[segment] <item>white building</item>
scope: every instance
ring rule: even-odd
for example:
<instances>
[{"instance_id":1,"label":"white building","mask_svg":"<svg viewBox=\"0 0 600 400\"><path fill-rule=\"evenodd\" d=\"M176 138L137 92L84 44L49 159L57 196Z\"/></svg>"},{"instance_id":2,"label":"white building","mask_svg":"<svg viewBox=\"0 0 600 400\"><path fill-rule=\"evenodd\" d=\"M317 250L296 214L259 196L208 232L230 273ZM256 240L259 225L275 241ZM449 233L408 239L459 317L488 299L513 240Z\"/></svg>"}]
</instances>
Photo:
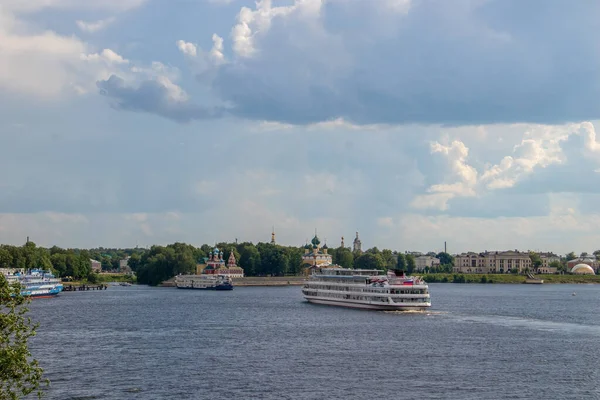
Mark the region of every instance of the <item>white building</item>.
<instances>
[{"instance_id":1,"label":"white building","mask_svg":"<svg viewBox=\"0 0 600 400\"><path fill-rule=\"evenodd\" d=\"M425 268L429 268L436 267L440 265L440 260L437 258L432 256L426 255L421 255L414 258L415 262L415 270L421 272L425 270Z\"/></svg>"}]
</instances>

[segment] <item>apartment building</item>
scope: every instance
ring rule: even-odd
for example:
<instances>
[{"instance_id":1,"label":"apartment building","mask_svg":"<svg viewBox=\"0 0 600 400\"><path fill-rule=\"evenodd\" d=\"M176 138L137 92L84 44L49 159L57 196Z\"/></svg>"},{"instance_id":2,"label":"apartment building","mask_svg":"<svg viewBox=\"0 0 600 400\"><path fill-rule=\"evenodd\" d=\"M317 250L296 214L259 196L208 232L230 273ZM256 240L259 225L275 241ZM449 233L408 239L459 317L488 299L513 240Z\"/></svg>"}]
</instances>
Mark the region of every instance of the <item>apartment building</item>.
<instances>
[{"instance_id":1,"label":"apartment building","mask_svg":"<svg viewBox=\"0 0 600 400\"><path fill-rule=\"evenodd\" d=\"M516 250L514 251L497 251L478 253L471 252L465 253L455 256L455 265L452 271L462 273L509 273L512 269L516 269L521 273L527 268L531 268L531 260L528 252L521 252Z\"/></svg>"},{"instance_id":2,"label":"apartment building","mask_svg":"<svg viewBox=\"0 0 600 400\"><path fill-rule=\"evenodd\" d=\"M420 255L414 258L415 262L415 271L420 272L424 272L425 268L429 268L436 267L440 265L440 261L438 258L428 255Z\"/></svg>"}]
</instances>

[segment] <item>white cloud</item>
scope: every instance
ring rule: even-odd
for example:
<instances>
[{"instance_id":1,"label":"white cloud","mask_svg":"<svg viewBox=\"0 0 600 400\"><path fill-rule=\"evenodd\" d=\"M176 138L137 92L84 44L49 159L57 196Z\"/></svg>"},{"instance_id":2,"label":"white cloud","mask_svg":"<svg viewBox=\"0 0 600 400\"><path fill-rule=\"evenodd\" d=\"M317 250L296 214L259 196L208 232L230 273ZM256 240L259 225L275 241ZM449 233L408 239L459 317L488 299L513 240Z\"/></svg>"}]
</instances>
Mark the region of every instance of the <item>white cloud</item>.
<instances>
[{"instance_id":1,"label":"white cloud","mask_svg":"<svg viewBox=\"0 0 600 400\"><path fill-rule=\"evenodd\" d=\"M101 0L91 1L69 0L3 0L1 6L6 10L18 13L25 13L36 12L45 9L78 9L99 10L126 11L140 6L148 0Z\"/></svg>"},{"instance_id":2,"label":"white cloud","mask_svg":"<svg viewBox=\"0 0 600 400\"><path fill-rule=\"evenodd\" d=\"M197 53L197 47L195 44L181 40L177 40L176 44L179 50L185 55L193 57L196 57Z\"/></svg>"},{"instance_id":3,"label":"white cloud","mask_svg":"<svg viewBox=\"0 0 600 400\"><path fill-rule=\"evenodd\" d=\"M536 169L543 169L553 165L566 163L566 157L561 146L565 142L573 135L583 135L586 147L593 155L599 146L596 141L594 126L587 121L580 124L571 124L559 126L537 125L518 125L524 132L519 143L514 146L511 155L506 155L496 164L487 164L481 168L481 173L474 167L468 163L469 148L460 140L455 140L449 145L443 145L434 141L431 146L432 154L438 153L444 155L450 167L450 173L446 174L449 182L432 185L426 190L432 194L418 195L412 202L413 207L422 209L431 208L442 210L446 210L450 207L448 203L452 198L475 196L488 191L512 188L525 177L534 173Z\"/></svg>"},{"instance_id":4,"label":"white cloud","mask_svg":"<svg viewBox=\"0 0 600 400\"><path fill-rule=\"evenodd\" d=\"M127 76L133 75L134 69L129 67L130 62L111 49L105 49L99 52L87 43L74 36L64 36L51 31L42 30L21 17L17 12L36 11L45 8L67 8L76 7L79 2L42 0L27 2L9 2L0 9L0 87L10 92L23 93L41 98L52 99L66 95L87 93L95 89L96 81L106 79L114 73ZM124 10L141 4L143 1L99 1L89 8ZM79 21L80 29L97 30L114 20L110 18L90 24Z\"/></svg>"},{"instance_id":5,"label":"white cloud","mask_svg":"<svg viewBox=\"0 0 600 400\"><path fill-rule=\"evenodd\" d=\"M213 64L218 66L226 62L223 52L224 47L223 44L223 38L222 38L216 34L212 35L213 46L209 54L209 57Z\"/></svg>"},{"instance_id":6,"label":"white cloud","mask_svg":"<svg viewBox=\"0 0 600 400\"><path fill-rule=\"evenodd\" d=\"M272 0L260 0L256 2L256 9L252 10L246 7L242 7L237 17L237 24L232 28L231 35L234 53L241 57L251 57L256 53L255 40L258 37L265 34L269 31L273 19L289 15L295 13L301 17L315 18L313 17L319 14L324 0L295 0L292 5L284 6L278 6L272 7Z\"/></svg>"},{"instance_id":7,"label":"white cloud","mask_svg":"<svg viewBox=\"0 0 600 400\"><path fill-rule=\"evenodd\" d=\"M114 17L109 17L109 18L101 20L90 22L86 22L81 20L77 20L76 23L80 30L85 31L83 32L93 33L104 29L110 25L115 22L116 18Z\"/></svg>"}]
</instances>

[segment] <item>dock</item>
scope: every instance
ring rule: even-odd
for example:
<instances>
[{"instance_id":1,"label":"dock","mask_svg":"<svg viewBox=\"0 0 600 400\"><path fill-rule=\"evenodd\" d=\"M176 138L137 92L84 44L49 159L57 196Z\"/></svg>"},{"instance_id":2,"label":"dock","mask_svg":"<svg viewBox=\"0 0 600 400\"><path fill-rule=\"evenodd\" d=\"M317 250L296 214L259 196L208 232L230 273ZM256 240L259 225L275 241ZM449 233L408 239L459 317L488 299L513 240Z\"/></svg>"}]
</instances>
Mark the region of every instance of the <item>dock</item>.
<instances>
[{"instance_id":1,"label":"dock","mask_svg":"<svg viewBox=\"0 0 600 400\"><path fill-rule=\"evenodd\" d=\"M95 285L88 285L82 284L84 285L66 285L63 287L63 291L80 291L99 290L105 290L109 287L108 286L103 284Z\"/></svg>"}]
</instances>

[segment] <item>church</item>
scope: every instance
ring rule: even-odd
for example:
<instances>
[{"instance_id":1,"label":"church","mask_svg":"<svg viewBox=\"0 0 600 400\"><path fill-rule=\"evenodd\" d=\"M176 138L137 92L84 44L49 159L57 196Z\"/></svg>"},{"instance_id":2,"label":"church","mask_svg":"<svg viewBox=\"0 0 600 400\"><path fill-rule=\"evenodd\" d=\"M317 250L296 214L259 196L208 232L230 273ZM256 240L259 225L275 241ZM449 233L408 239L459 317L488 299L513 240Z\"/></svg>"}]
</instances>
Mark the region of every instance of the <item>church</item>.
<instances>
[{"instance_id":1,"label":"church","mask_svg":"<svg viewBox=\"0 0 600 400\"><path fill-rule=\"evenodd\" d=\"M241 267L237 266L233 248L226 264L223 258L224 257L224 253L215 247L213 251L209 255L209 256L203 259L204 263L197 266L197 274L210 275L221 275L233 278L240 278L244 277L244 272Z\"/></svg>"},{"instance_id":2,"label":"church","mask_svg":"<svg viewBox=\"0 0 600 400\"><path fill-rule=\"evenodd\" d=\"M302 259L303 265L308 266L309 268L313 267L324 266L332 266L332 256L328 252L328 248L326 244L321 247L321 242L316 233L310 244L306 244L304 248L304 254L302 255Z\"/></svg>"}]
</instances>

